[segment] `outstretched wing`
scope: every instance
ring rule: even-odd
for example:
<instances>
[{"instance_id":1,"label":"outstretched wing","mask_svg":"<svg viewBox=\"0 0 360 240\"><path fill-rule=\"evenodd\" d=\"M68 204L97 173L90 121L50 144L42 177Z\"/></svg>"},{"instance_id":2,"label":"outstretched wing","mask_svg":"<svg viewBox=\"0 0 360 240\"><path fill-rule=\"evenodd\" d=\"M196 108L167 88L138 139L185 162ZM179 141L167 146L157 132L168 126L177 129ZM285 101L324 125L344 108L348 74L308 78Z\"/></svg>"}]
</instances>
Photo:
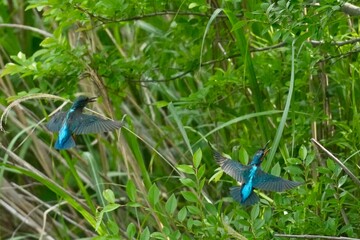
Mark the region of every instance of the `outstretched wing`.
<instances>
[{"instance_id":1,"label":"outstretched wing","mask_svg":"<svg viewBox=\"0 0 360 240\"><path fill-rule=\"evenodd\" d=\"M243 183L247 183L249 174L250 168L249 166L245 166L238 162L228 158L223 157L221 154L214 150L213 154L216 161L221 167L225 173L226 173L232 177L236 180Z\"/></svg>"},{"instance_id":2,"label":"outstretched wing","mask_svg":"<svg viewBox=\"0 0 360 240\"><path fill-rule=\"evenodd\" d=\"M82 134L98 133L112 131L121 127L122 125L120 122L111 120L106 120L93 115L81 114L76 116L76 118L77 124L74 124L74 128L72 129L72 133L77 135Z\"/></svg>"},{"instance_id":3,"label":"outstretched wing","mask_svg":"<svg viewBox=\"0 0 360 240\"><path fill-rule=\"evenodd\" d=\"M61 130L62 125L67 113L62 111L61 111L57 113L56 113L45 126L46 126L49 131L53 132L57 132Z\"/></svg>"},{"instance_id":4,"label":"outstretched wing","mask_svg":"<svg viewBox=\"0 0 360 240\"><path fill-rule=\"evenodd\" d=\"M271 191L280 192L293 188L297 187L297 186L301 185L301 183L293 181L286 180L280 177L275 176L264 172L260 169L258 169L256 175L253 179L253 187L259 189L267 191Z\"/></svg>"},{"instance_id":5,"label":"outstretched wing","mask_svg":"<svg viewBox=\"0 0 360 240\"><path fill-rule=\"evenodd\" d=\"M260 200L256 193L253 190L247 199L242 199L242 194L241 192L242 188L241 186L238 186L230 188L230 193L233 198L239 203L245 206L249 206L254 204L256 203Z\"/></svg>"}]
</instances>

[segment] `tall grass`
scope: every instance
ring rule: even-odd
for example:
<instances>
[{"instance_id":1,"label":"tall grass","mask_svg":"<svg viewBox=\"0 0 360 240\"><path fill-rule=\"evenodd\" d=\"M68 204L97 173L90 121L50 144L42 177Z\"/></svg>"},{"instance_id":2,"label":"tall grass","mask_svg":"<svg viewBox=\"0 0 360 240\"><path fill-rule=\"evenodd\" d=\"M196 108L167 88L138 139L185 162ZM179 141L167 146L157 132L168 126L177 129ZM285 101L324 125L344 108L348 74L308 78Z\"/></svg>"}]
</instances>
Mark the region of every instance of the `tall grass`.
<instances>
[{"instance_id":1,"label":"tall grass","mask_svg":"<svg viewBox=\"0 0 360 240\"><path fill-rule=\"evenodd\" d=\"M359 124L357 98L359 94L357 44L338 44L354 35L355 30L347 23L358 24L351 18L346 18L333 2L318 9L308 7L305 15L303 4L281 1L271 5L258 1L235 3L213 1L209 4L201 2L158 2L150 4L146 1L99 1L95 2L15 1L14 4L0 3L0 25L1 67L0 92L1 121L0 206L0 238L16 237L46 239L108 238L141 239L230 239L269 239L282 234L306 236L304 234L352 237L360 237L358 187L348 175L321 150L312 146L310 138L317 139L349 168L355 176L359 176L358 161ZM261 191L261 204L244 209L229 197L229 187L237 184L217 170L208 142L219 150L246 164L255 151L272 139L271 153L263 167L267 172L305 183L296 190L273 194ZM86 111L123 121L125 125L121 130L103 134L76 137L77 148L57 152L53 147L56 136L47 131L44 124L58 107L66 109L77 94L99 96L98 102L90 105Z\"/></svg>"}]
</instances>

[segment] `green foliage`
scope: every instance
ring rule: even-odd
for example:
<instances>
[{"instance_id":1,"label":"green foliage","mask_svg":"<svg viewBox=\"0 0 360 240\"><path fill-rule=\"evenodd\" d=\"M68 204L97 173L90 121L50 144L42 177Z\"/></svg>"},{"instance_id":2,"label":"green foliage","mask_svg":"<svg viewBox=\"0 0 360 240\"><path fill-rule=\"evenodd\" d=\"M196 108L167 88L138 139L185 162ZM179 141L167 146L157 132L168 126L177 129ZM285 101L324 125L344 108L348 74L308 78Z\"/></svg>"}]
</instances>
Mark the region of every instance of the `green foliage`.
<instances>
[{"instance_id":1,"label":"green foliage","mask_svg":"<svg viewBox=\"0 0 360 240\"><path fill-rule=\"evenodd\" d=\"M312 147L309 139L316 138L351 170L355 176L359 176L360 108L358 99L360 95L358 50L359 22L357 18L343 14L342 2L332 0L315 2L311 1L159 1L111 0L89 1L29 0L25 1L1 1L0 6L0 84L1 128L6 129L0 136L1 147L0 180L0 210L7 217L0 219L0 238L25 238L31 235L37 238L70 239L84 238L107 239L274 239L279 234L307 234L360 238L359 215L359 186L320 149ZM271 151L262 166L265 172L304 183L296 189L282 193L257 192L261 199L260 204L245 209L229 197L229 188L237 183L217 167L207 142L244 164L270 139ZM96 135L76 136L77 148L67 151L56 151L53 147L55 138L43 127L49 116L62 102L53 100L72 100L80 92L100 98L88 108L112 118L124 120L125 126L117 132Z\"/></svg>"}]
</instances>

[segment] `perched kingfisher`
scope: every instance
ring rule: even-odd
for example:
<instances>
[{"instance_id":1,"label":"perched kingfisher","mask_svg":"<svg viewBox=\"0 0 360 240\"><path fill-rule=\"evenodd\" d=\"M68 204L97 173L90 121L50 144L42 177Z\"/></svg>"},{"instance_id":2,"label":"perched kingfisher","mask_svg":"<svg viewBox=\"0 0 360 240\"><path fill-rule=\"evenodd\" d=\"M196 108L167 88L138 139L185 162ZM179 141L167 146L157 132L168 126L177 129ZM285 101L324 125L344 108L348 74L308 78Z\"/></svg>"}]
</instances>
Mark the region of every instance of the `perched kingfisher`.
<instances>
[{"instance_id":1,"label":"perched kingfisher","mask_svg":"<svg viewBox=\"0 0 360 240\"><path fill-rule=\"evenodd\" d=\"M230 189L230 193L233 198L242 205L247 206L252 205L259 202L259 198L255 192L254 193L254 188L269 191L281 192L301 185L301 183L293 181L286 180L282 178L266 173L262 171L260 166L264 158L269 150L266 148L269 142L263 148L258 150L254 156L250 164L245 166L238 162L224 157L219 153L214 150L214 157L225 173L226 173L242 184L239 186L233 187Z\"/></svg>"},{"instance_id":2,"label":"perched kingfisher","mask_svg":"<svg viewBox=\"0 0 360 240\"><path fill-rule=\"evenodd\" d=\"M93 115L84 114L82 113L86 105L90 102L95 102L97 97L93 97L79 96L74 102L69 111L65 112L62 111L55 114L51 119L46 125L47 129L52 132L59 132L58 138L55 144L55 149L66 149L74 147L76 146L73 136L74 135L96 133L111 131L119 128L123 125L120 122L111 120L106 120Z\"/></svg>"}]
</instances>

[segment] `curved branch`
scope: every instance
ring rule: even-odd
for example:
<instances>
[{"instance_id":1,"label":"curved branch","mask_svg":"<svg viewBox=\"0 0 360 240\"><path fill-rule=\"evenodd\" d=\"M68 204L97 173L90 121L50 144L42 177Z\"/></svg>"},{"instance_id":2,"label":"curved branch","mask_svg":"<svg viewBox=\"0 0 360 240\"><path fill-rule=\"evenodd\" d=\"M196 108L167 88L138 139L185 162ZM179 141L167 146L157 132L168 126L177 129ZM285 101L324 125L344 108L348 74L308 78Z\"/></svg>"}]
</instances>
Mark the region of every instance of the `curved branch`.
<instances>
[{"instance_id":1,"label":"curved branch","mask_svg":"<svg viewBox=\"0 0 360 240\"><path fill-rule=\"evenodd\" d=\"M83 8L78 5L74 7L93 18L98 20L103 23L125 22L138 20L159 16L171 15L178 16L176 15L189 16L195 16L211 18L212 14L203 13L186 11L175 11L167 10L156 12L133 16L125 18L117 19L111 19L97 15L84 8ZM216 16L222 18L227 18L227 15L223 14L220 14ZM237 17L239 17L243 16L242 14L238 14Z\"/></svg>"},{"instance_id":2,"label":"curved branch","mask_svg":"<svg viewBox=\"0 0 360 240\"><path fill-rule=\"evenodd\" d=\"M319 148L323 151L334 161L346 172L357 185L360 189L360 181L345 165L338 159L329 151L324 147L317 141L313 138L310 140Z\"/></svg>"},{"instance_id":3,"label":"curved branch","mask_svg":"<svg viewBox=\"0 0 360 240\"><path fill-rule=\"evenodd\" d=\"M0 29L1 27L16 28L23 29L32 31L40 34L46 37L53 37L53 35L52 34L40 29L25 25L15 24L0 24Z\"/></svg>"},{"instance_id":4,"label":"curved branch","mask_svg":"<svg viewBox=\"0 0 360 240\"><path fill-rule=\"evenodd\" d=\"M357 6L350 3L345 3L341 8L342 11L347 14L351 16L359 16L360 14L360 7Z\"/></svg>"},{"instance_id":5,"label":"curved branch","mask_svg":"<svg viewBox=\"0 0 360 240\"><path fill-rule=\"evenodd\" d=\"M296 238L311 239L321 239L338 240L358 240L357 238L341 237L328 236L322 235L307 235L309 234L304 235L300 235L282 234L274 234L274 237L292 238Z\"/></svg>"}]
</instances>

